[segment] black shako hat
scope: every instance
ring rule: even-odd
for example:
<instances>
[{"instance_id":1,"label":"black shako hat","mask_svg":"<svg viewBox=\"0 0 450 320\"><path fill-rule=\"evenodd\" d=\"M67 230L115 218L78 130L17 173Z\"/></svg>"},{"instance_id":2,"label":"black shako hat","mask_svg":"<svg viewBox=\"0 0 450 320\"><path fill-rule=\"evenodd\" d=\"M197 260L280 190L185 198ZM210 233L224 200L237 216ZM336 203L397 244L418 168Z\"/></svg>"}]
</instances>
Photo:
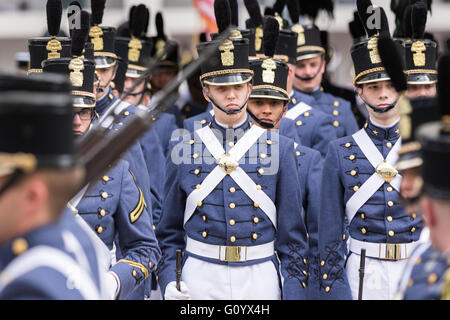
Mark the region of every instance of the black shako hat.
<instances>
[{"instance_id":1,"label":"black shako hat","mask_svg":"<svg viewBox=\"0 0 450 320\"><path fill-rule=\"evenodd\" d=\"M116 30L114 27L104 26L100 26L102 22L106 0L91 0L92 21L91 22L92 26L89 32L89 40L94 46L94 57L96 65L96 68L108 68L115 65L117 56L115 53L114 43L116 34Z\"/></svg>"},{"instance_id":2,"label":"black shako hat","mask_svg":"<svg viewBox=\"0 0 450 320\"><path fill-rule=\"evenodd\" d=\"M437 43L431 40L424 38L428 10L427 5L423 2L416 2L411 9L411 15L406 17L411 19L409 19L411 34L411 38L405 39L404 44L405 66L405 72L407 75L407 82L410 84L429 84L436 83L437 79L436 59L437 57Z\"/></svg>"},{"instance_id":3,"label":"black shako hat","mask_svg":"<svg viewBox=\"0 0 450 320\"><path fill-rule=\"evenodd\" d=\"M356 85L385 80L390 80L390 78L384 67L378 51L378 41L380 37L390 37L389 28L387 18L383 8L378 6L375 10L379 10L380 19L379 24L369 28L366 22L372 17L368 8L372 6L371 0L358 0L357 2L358 14L366 30L368 38L360 42L354 44L351 49L351 55L355 71L355 77L352 84ZM399 54L403 56L402 40L393 39Z\"/></svg>"},{"instance_id":4,"label":"black shako hat","mask_svg":"<svg viewBox=\"0 0 450 320\"><path fill-rule=\"evenodd\" d=\"M201 72L200 81L205 84L212 85L229 85L245 83L251 81L253 75L253 71L249 69L249 43L248 39L243 38L239 31L234 30L229 38L223 41L214 54L206 61L201 66ZM227 0L216 0L214 4L215 7L216 21L220 35L231 23L231 14L229 4ZM217 44L217 40L197 44L197 51L200 56L209 46Z\"/></svg>"},{"instance_id":5,"label":"black shako hat","mask_svg":"<svg viewBox=\"0 0 450 320\"><path fill-rule=\"evenodd\" d=\"M446 200L450 200L450 179L448 179L448 168L450 161L450 95L448 88L450 84L450 56L448 53L440 58L438 65L437 98L436 100L441 112L441 120L424 124L419 127L416 134L418 140L422 146L421 152L423 163L421 172L424 183L424 190L430 197Z\"/></svg>"},{"instance_id":6,"label":"black shako hat","mask_svg":"<svg viewBox=\"0 0 450 320\"><path fill-rule=\"evenodd\" d=\"M0 74L0 134L2 138L0 142L0 174L9 174L18 169L26 173L32 173L36 168L43 167L64 168L73 166L75 162L75 150L73 140L72 126L73 116L72 98L70 94L71 87L67 77L53 74L37 74L32 77L18 75Z\"/></svg>"},{"instance_id":7,"label":"black shako hat","mask_svg":"<svg viewBox=\"0 0 450 320\"><path fill-rule=\"evenodd\" d=\"M265 49L265 58L253 60L250 61L250 69L254 72L253 81L253 87L249 98L269 98L289 101L289 95L286 89L289 69L285 61L279 60L274 58L279 32L279 23L275 18L268 16L265 19L264 29Z\"/></svg>"}]
</instances>

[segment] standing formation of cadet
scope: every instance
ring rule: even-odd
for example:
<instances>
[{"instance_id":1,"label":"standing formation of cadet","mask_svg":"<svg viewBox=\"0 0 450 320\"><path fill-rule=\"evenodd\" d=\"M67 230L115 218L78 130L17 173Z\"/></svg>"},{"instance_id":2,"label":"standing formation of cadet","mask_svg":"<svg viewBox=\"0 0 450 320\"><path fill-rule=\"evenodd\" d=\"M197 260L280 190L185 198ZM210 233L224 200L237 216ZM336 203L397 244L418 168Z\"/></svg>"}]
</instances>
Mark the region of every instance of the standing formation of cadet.
<instances>
[{"instance_id":1,"label":"standing formation of cadet","mask_svg":"<svg viewBox=\"0 0 450 320\"><path fill-rule=\"evenodd\" d=\"M61 0L47 0L47 35L27 40L30 60L25 75L0 74L0 299L272 300L341 299L387 300L396 299L450 299L450 189L446 175L450 152L450 96L446 87L450 84L450 54L440 54L437 44L425 30L429 8L424 1L391 5L396 17L396 29L392 36L384 9L373 6L370 0L358 0L350 27L353 45L349 50L354 69L353 90L334 86L325 72L330 58L327 31L319 29L314 22L322 9L332 15L332 7L298 0L277 1L263 12L257 0L242 1L248 14L244 28L239 27L238 0L214 0L214 11L218 32L200 37L194 56L208 56L174 93L158 102L166 87L198 60L182 65L179 44L165 33L163 12L155 13L154 36L147 36L152 30L151 7L141 4L130 7L127 21L117 27L102 25L107 0L91 0L91 14L74 0L68 11L69 25L70 37L59 37L63 10ZM135 140L124 146L122 155L102 168L99 178L92 178L92 163L84 159L103 144L87 145L100 131L106 139L120 140L130 123L145 113L151 115L151 126ZM370 23L373 8L379 17L375 24ZM164 111L153 114L155 104Z\"/></svg>"}]
</instances>

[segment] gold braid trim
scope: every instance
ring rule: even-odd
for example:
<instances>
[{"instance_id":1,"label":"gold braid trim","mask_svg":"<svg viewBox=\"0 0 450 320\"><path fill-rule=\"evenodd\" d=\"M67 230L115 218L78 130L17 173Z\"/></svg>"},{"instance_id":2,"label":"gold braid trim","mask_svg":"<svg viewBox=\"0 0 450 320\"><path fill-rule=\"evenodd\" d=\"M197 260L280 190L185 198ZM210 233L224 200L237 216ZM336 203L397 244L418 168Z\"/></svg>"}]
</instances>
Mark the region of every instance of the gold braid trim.
<instances>
[{"instance_id":1,"label":"gold braid trim","mask_svg":"<svg viewBox=\"0 0 450 320\"><path fill-rule=\"evenodd\" d=\"M37 163L37 159L33 154L20 152L18 153L6 153L0 152L0 175L4 175L9 174L15 170L13 169L20 169L26 173L32 172L36 169Z\"/></svg>"},{"instance_id":2,"label":"gold braid trim","mask_svg":"<svg viewBox=\"0 0 450 320\"><path fill-rule=\"evenodd\" d=\"M379 71L383 71L386 69L383 67L375 67L377 68L372 68L364 71L360 73L354 78L353 83L355 85L358 79L363 76L368 74L371 73Z\"/></svg>"},{"instance_id":3,"label":"gold braid trim","mask_svg":"<svg viewBox=\"0 0 450 320\"><path fill-rule=\"evenodd\" d=\"M28 69L27 71L27 75L31 74L32 73L43 73L43 69Z\"/></svg>"},{"instance_id":4,"label":"gold braid trim","mask_svg":"<svg viewBox=\"0 0 450 320\"><path fill-rule=\"evenodd\" d=\"M426 73L435 74L439 73L435 70L431 69L414 69L410 70L405 70L404 73L408 75L411 74Z\"/></svg>"},{"instance_id":5,"label":"gold braid trim","mask_svg":"<svg viewBox=\"0 0 450 320\"><path fill-rule=\"evenodd\" d=\"M129 64L128 67L130 69L141 71L146 71L147 69L148 68L137 65Z\"/></svg>"},{"instance_id":6,"label":"gold braid trim","mask_svg":"<svg viewBox=\"0 0 450 320\"><path fill-rule=\"evenodd\" d=\"M100 56L104 56L111 57L115 59L117 59L117 55L113 53L107 52L103 52L95 51L94 54L95 57Z\"/></svg>"},{"instance_id":7,"label":"gold braid trim","mask_svg":"<svg viewBox=\"0 0 450 320\"><path fill-rule=\"evenodd\" d=\"M270 85L256 85L258 86L253 86L252 90L263 89L271 89L282 92L282 93L286 95L286 99L289 100L289 95L286 90L282 89L282 88Z\"/></svg>"},{"instance_id":8,"label":"gold braid trim","mask_svg":"<svg viewBox=\"0 0 450 320\"><path fill-rule=\"evenodd\" d=\"M200 76L200 80L202 80L207 77L219 75L229 74L234 73L248 73L252 75L254 74L252 70L248 69L228 69L224 70L220 70L207 73L203 74Z\"/></svg>"},{"instance_id":9,"label":"gold braid trim","mask_svg":"<svg viewBox=\"0 0 450 320\"><path fill-rule=\"evenodd\" d=\"M403 143L398 153L399 155L403 155L403 154L415 151L417 151L421 150L421 144L418 142L414 141L404 144Z\"/></svg>"},{"instance_id":10,"label":"gold braid trim","mask_svg":"<svg viewBox=\"0 0 450 320\"><path fill-rule=\"evenodd\" d=\"M319 51L323 53L325 53L325 49L319 46L302 46L297 48L297 53L308 51L310 51L314 50Z\"/></svg>"},{"instance_id":11,"label":"gold braid trim","mask_svg":"<svg viewBox=\"0 0 450 320\"><path fill-rule=\"evenodd\" d=\"M81 95L90 97L94 99L96 99L96 95L90 92L84 91L82 91L72 90L72 95Z\"/></svg>"}]
</instances>

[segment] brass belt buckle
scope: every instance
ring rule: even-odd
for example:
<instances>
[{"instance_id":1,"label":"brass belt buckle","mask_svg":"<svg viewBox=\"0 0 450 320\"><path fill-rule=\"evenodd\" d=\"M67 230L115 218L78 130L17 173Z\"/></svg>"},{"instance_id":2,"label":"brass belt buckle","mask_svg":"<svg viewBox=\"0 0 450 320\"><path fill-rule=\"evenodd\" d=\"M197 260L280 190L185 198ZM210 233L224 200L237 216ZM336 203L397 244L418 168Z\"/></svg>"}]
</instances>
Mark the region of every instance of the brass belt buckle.
<instances>
[{"instance_id":1,"label":"brass belt buckle","mask_svg":"<svg viewBox=\"0 0 450 320\"><path fill-rule=\"evenodd\" d=\"M225 246L225 255L224 259L221 258L219 252L219 260L229 262L246 262L247 251L247 247L235 246ZM245 250L244 260L241 260L241 250Z\"/></svg>"},{"instance_id":2,"label":"brass belt buckle","mask_svg":"<svg viewBox=\"0 0 450 320\"><path fill-rule=\"evenodd\" d=\"M385 254L384 258L383 256L382 258L380 253L380 257L380 258L390 260L398 260L402 259L401 254L401 245L403 244L392 244L388 243L384 245L386 245ZM381 243L380 245L380 252L381 254ZM406 252L405 251L405 254L406 256ZM406 246L405 249L406 250Z\"/></svg>"}]
</instances>

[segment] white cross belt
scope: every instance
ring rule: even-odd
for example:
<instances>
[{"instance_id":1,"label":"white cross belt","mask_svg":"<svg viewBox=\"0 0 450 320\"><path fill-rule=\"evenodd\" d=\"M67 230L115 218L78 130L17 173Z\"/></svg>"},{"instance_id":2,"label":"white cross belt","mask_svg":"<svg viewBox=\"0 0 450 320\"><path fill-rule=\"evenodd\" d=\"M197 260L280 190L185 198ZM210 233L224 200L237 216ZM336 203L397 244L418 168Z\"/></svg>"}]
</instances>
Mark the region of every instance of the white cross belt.
<instances>
[{"instance_id":1,"label":"white cross belt","mask_svg":"<svg viewBox=\"0 0 450 320\"><path fill-rule=\"evenodd\" d=\"M375 169L382 163L393 166L398 158L398 151L401 145L401 138L399 138L385 160L383 157L367 134L364 128L352 135L352 136L359 148ZM347 201L345 210L349 223L350 223L356 213L386 181L375 171L353 195ZM389 183L398 191L401 183L401 175L397 174Z\"/></svg>"},{"instance_id":2,"label":"white cross belt","mask_svg":"<svg viewBox=\"0 0 450 320\"><path fill-rule=\"evenodd\" d=\"M186 206L184 214L184 224L188 221L197 208L197 204L208 196L212 191L223 179L228 174L233 179L249 198L256 202L264 213L268 216L275 228L277 227L276 216L276 206L266 193L258 188L255 183L242 168L237 167L232 171L228 173L224 171L221 166L217 165L202 182L199 188L191 192L187 198L186 202ZM219 162L225 156L236 163L241 159L250 148L266 130L257 126L252 126L226 155L221 143L217 139L208 125L195 131L213 157Z\"/></svg>"}]
</instances>

